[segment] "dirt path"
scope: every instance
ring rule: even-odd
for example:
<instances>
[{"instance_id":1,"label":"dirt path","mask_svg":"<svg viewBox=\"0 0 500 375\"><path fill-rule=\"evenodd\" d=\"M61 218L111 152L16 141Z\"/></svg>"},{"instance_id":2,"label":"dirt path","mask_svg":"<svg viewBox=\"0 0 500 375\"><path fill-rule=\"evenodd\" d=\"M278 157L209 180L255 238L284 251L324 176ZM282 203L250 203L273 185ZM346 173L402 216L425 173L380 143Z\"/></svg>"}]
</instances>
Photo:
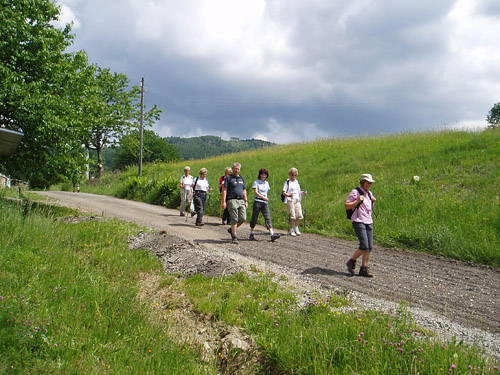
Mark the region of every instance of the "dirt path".
<instances>
[{"instance_id":1,"label":"dirt path","mask_svg":"<svg viewBox=\"0 0 500 375\"><path fill-rule=\"evenodd\" d=\"M108 217L114 217L166 232L198 243L208 249L217 249L288 268L317 282L324 287L356 292L368 299L397 302L404 300L413 309L429 312L465 327L476 329L479 334L500 337L500 270L427 255L376 247L371 258L371 268L376 278L349 277L344 264L356 248L357 243L305 233L299 237L293 238L280 231L283 237L271 244L264 228L258 227L257 242L248 241L249 227L244 224L239 231L239 245L231 244L226 226L219 225L219 218L209 217L206 225L201 228L194 227L194 219L180 217L178 211L143 203L84 193L56 192L36 192L42 195L59 200L59 204Z\"/></svg>"}]
</instances>

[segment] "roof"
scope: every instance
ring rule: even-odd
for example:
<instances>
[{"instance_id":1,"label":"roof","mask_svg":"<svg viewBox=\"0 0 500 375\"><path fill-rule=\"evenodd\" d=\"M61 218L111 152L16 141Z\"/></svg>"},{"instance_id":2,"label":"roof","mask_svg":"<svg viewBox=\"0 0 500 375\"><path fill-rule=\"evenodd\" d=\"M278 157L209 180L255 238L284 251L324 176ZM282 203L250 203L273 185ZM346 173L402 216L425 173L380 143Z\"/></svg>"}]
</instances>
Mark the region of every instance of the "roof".
<instances>
[{"instance_id":1,"label":"roof","mask_svg":"<svg viewBox=\"0 0 500 375\"><path fill-rule=\"evenodd\" d=\"M2 128L0 128L0 156L9 156L13 154L24 135L23 133Z\"/></svg>"}]
</instances>

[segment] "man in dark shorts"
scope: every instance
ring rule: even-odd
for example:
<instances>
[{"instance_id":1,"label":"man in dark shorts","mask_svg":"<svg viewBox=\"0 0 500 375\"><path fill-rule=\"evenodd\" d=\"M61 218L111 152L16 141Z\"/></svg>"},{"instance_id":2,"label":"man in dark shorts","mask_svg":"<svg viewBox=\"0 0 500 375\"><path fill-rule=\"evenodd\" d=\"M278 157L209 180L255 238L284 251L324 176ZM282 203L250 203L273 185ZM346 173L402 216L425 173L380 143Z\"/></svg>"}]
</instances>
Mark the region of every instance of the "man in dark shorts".
<instances>
[{"instance_id":1,"label":"man in dark shorts","mask_svg":"<svg viewBox=\"0 0 500 375\"><path fill-rule=\"evenodd\" d=\"M228 208L231 222L231 227L228 231L231 235L232 239L232 243L238 244L236 232L238 227L246 221L246 210L248 207L248 202L245 182L244 177L240 175L241 163L234 163L232 169L232 173L227 176L224 183L222 194L222 201L223 209Z\"/></svg>"}]
</instances>

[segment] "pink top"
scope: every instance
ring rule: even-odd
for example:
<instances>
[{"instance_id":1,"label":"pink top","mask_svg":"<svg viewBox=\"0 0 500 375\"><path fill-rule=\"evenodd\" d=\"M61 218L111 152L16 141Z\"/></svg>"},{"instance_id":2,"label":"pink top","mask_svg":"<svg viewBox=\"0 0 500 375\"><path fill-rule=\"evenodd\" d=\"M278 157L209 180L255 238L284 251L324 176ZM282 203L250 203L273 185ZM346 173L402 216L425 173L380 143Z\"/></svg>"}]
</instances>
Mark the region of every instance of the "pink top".
<instances>
[{"instance_id":1,"label":"pink top","mask_svg":"<svg viewBox=\"0 0 500 375\"><path fill-rule=\"evenodd\" d=\"M354 212L351 218L351 222L358 222L366 224L373 224L372 214L373 204L371 197L373 196L371 194L360 186L359 188L364 192L364 200ZM353 189L350 193L347 201L350 202L357 201L360 195L357 189Z\"/></svg>"}]
</instances>

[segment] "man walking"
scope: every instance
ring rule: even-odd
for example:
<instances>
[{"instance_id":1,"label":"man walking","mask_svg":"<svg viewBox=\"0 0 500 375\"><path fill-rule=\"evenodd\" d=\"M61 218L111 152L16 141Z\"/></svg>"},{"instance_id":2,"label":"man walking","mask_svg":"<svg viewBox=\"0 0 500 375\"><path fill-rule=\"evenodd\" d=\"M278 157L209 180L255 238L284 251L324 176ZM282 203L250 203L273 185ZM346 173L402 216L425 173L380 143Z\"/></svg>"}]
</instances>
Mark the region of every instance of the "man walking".
<instances>
[{"instance_id":1,"label":"man walking","mask_svg":"<svg viewBox=\"0 0 500 375\"><path fill-rule=\"evenodd\" d=\"M228 208L231 222L231 226L228 230L232 238L232 243L238 244L237 233L237 228L246 221L246 210L248 207L248 202L245 182L244 177L240 175L241 163L234 163L232 169L232 173L226 177L222 191L222 201L223 209Z\"/></svg>"}]
</instances>

